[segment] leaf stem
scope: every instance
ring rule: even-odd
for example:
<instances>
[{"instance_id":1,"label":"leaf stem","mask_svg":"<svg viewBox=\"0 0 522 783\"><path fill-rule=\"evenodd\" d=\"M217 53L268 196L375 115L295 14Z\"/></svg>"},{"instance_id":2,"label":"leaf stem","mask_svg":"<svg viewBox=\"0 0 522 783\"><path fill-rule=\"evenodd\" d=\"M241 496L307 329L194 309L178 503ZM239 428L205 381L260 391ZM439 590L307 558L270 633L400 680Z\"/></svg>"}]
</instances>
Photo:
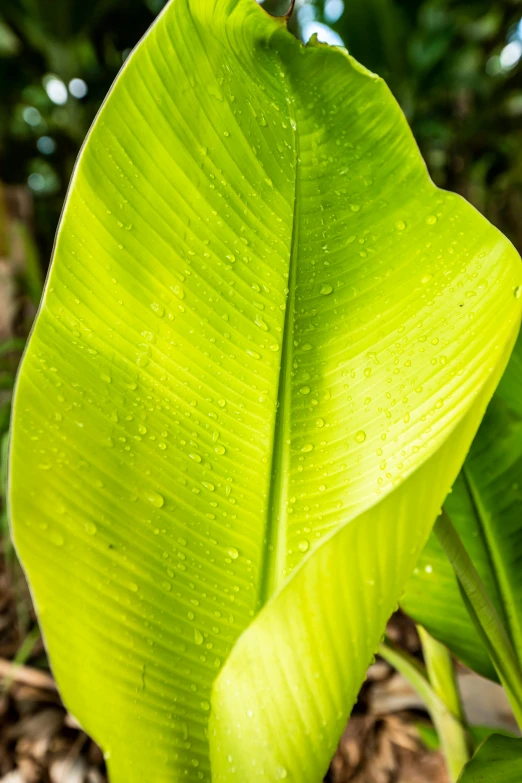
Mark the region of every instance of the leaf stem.
<instances>
[{"instance_id":1,"label":"leaf stem","mask_svg":"<svg viewBox=\"0 0 522 783\"><path fill-rule=\"evenodd\" d=\"M479 575L447 512L444 509L436 521L434 529L439 541L452 565L456 574L464 601L471 617L487 649L508 697L519 727L522 728L522 669L510 639Z\"/></svg>"},{"instance_id":2,"label":"leaf stem","mask_svg":"<svg viewBox=\"0 0 522 783\"><path fill-rule=\"evenodd\" d=\"M430 681L427 669L417 660L400 648L388 641L381 644L378 653L386 660L413 686L423 701L433 721L442 745L452 783L456 783L461 770L470 758L472 746L466 727L459 716L454 714ZM440 668L439 660L436 668Z\"/></svg>"},{"instance_id":3,"label":"leaf stem","mask_svg":"<svg viewBox=\"0 0 522 783\"><path fill-rule=\"evenodd\" d=\"M439 710L436 704L431 715L439 736L451 781L457 781L462 770L471 757L474 749L472 737L468 729L456 680L454 663L449 650L442 644L436 640L421 626L417 626L421 642L428 678L435 693L444 705L445 710Z\"/></svg>"}]
</instances>

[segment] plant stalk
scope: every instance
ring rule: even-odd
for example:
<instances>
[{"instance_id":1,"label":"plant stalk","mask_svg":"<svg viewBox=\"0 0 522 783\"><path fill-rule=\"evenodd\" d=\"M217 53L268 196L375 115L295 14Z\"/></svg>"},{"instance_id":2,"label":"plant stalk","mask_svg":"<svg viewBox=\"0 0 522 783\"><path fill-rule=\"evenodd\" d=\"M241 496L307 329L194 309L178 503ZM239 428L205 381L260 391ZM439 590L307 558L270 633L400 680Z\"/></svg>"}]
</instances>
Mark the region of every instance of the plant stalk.
<instances>
[{"instance_id":1,"label":"plant stalk","mask_svg":"<svg viewBox=\"0 0 522 783\"><path fill-rule=\"evenodd\" d=\"M436 521L434 529L439 541L452 565L456 574L466 607L487 649L508 697L519 727L522 729L522 669L507 632L467 551L447 512L444 509Z\"/></svg>"},{"instance_id":2,"label":"plant stalk","mask_svg":"<svg viewBox=\"0 0 522 783\"><path fill-rule=\"evenodd\" d=\"M456 783L462 769L469 759L472 751L472 742L465 726L459 718L451 712L448 706L435 689L429 679L427 669L420 662L388 641L381 644L378 653L386 660L413 686L423 701L431 717L440 739L452 783ZM450 700L455 697L452 693ZM436 666L439 668L440 660Z\"/></svg>"},{"instance_id":3,"label":"plant stalk","mask_svg":"<svg viewBox=\"0 0 522 783\"><path fill-rule=\"evenodd\" d=\"M434 708L430 714L438 733L451 781L456 783L464 766L471 758L474 748L473 740L467 726L456 678L454 665L450 652L446 647L436 640L421 626L417 626L421 642L428 677L431 687L444 706L443 710L438 709L439 705L434 702Z\"/></svg>"}]
</instances>

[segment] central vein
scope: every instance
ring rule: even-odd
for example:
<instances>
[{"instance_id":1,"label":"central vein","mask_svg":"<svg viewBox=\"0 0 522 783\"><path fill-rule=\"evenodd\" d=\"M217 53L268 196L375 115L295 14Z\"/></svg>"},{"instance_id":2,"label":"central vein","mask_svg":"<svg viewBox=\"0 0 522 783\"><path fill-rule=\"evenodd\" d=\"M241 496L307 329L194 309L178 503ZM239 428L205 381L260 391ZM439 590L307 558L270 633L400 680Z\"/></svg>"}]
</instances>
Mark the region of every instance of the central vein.
<instances>
[{"instance_id":1,"label":"central vein","mask_svg":"<svg viewBox=\"0 0 522 783\"><path fill-rule=\"evenodd\" d=\"M259 600L259 607L263 606L281 585L285 577L287 510L291 444L292 363L295 314L295 299L298 245L300 192L299 173L299 144L292 100L288 99L294 133L295 175L293 217L288 276L288 289L285 314L278 388L277 407L274 429L269 497L264 556L262 566Z\"/></svg>"}]
</instances>

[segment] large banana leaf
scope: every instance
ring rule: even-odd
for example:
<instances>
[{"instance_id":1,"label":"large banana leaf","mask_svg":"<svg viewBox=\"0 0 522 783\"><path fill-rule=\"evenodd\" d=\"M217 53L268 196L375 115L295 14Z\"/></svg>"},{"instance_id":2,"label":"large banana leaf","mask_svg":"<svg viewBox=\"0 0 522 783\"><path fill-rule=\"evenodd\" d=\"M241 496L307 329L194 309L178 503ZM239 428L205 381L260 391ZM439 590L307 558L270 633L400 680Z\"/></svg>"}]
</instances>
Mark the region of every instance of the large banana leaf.
<instances>
[{"instance_id":1,"label":"large banana leaf","mask_svg":"<svg viewBox=\"0 0 522 783\"><path fill-rule=\"evenodd\" d=\"M478 750L473 758L464 769L458 783L519 783L522 778L522 739L503 736L498 734L494 734L486 740Z\"/></svg>"},{"instance_id":2,"label":"large banana leaf","mask_svg":"<svg viewBox=\"0 0 522 783\"><path fill-rule=\"evenodd\" d=\"M206 780L220 781L318 781L325 770L372 655L458 470L510 352L519 325L522 266L512 246L464 201L433 187L400 110L383 82L339 50L313 44L305 48L252 0L173 0L124 67L83 148L61 222L50 277L17 385L12 437L10 499L15 540L34 592L54 670L67 705L106 750L112 782Z\"/></svg>"},{"instance_id":3,"label":"large banana leaf","mask_svg":"<svg viewBox=\"0 0 522 783\"><path fill-rule=\"evenodd\" d=\"M464 466L445 505L467 549L510 636L518 657L522 659L522 335L518 340L510 362L485 416ZM401 604L412 616L449 647L468 665L485 676L497 678L492 664L463 602L453 570L436 538L432 535L409 582Z\"/></svg>"}]
</instances>

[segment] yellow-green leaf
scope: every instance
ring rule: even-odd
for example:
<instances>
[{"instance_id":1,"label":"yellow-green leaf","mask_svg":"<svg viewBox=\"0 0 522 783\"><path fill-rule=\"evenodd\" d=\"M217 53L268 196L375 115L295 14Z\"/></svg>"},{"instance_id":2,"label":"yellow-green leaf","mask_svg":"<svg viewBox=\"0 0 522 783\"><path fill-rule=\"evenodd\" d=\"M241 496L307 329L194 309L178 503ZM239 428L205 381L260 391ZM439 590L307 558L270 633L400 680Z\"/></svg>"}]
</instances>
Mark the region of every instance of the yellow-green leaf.
<instances>
[{"instance_id":1,"label":"yellow-green leaf","mask_svg":"<svg viewBox=\"0 0 522 783\"><path fill-rule=\"evenodd\" d=\"M173 0L129 59L96 120L79 159L59 230L51 272L17 385L12 439L10 500L15 540L32 586L56 677L67 705L106 751L112 783L199 781L214 781L320 781L371 658L448 489L454 480L511 348L519 323L522 268L513 247L462 199L433 187L403 116L384 83L336 48L301 44L252 0Z\"/></svg>"}]
</instances>

